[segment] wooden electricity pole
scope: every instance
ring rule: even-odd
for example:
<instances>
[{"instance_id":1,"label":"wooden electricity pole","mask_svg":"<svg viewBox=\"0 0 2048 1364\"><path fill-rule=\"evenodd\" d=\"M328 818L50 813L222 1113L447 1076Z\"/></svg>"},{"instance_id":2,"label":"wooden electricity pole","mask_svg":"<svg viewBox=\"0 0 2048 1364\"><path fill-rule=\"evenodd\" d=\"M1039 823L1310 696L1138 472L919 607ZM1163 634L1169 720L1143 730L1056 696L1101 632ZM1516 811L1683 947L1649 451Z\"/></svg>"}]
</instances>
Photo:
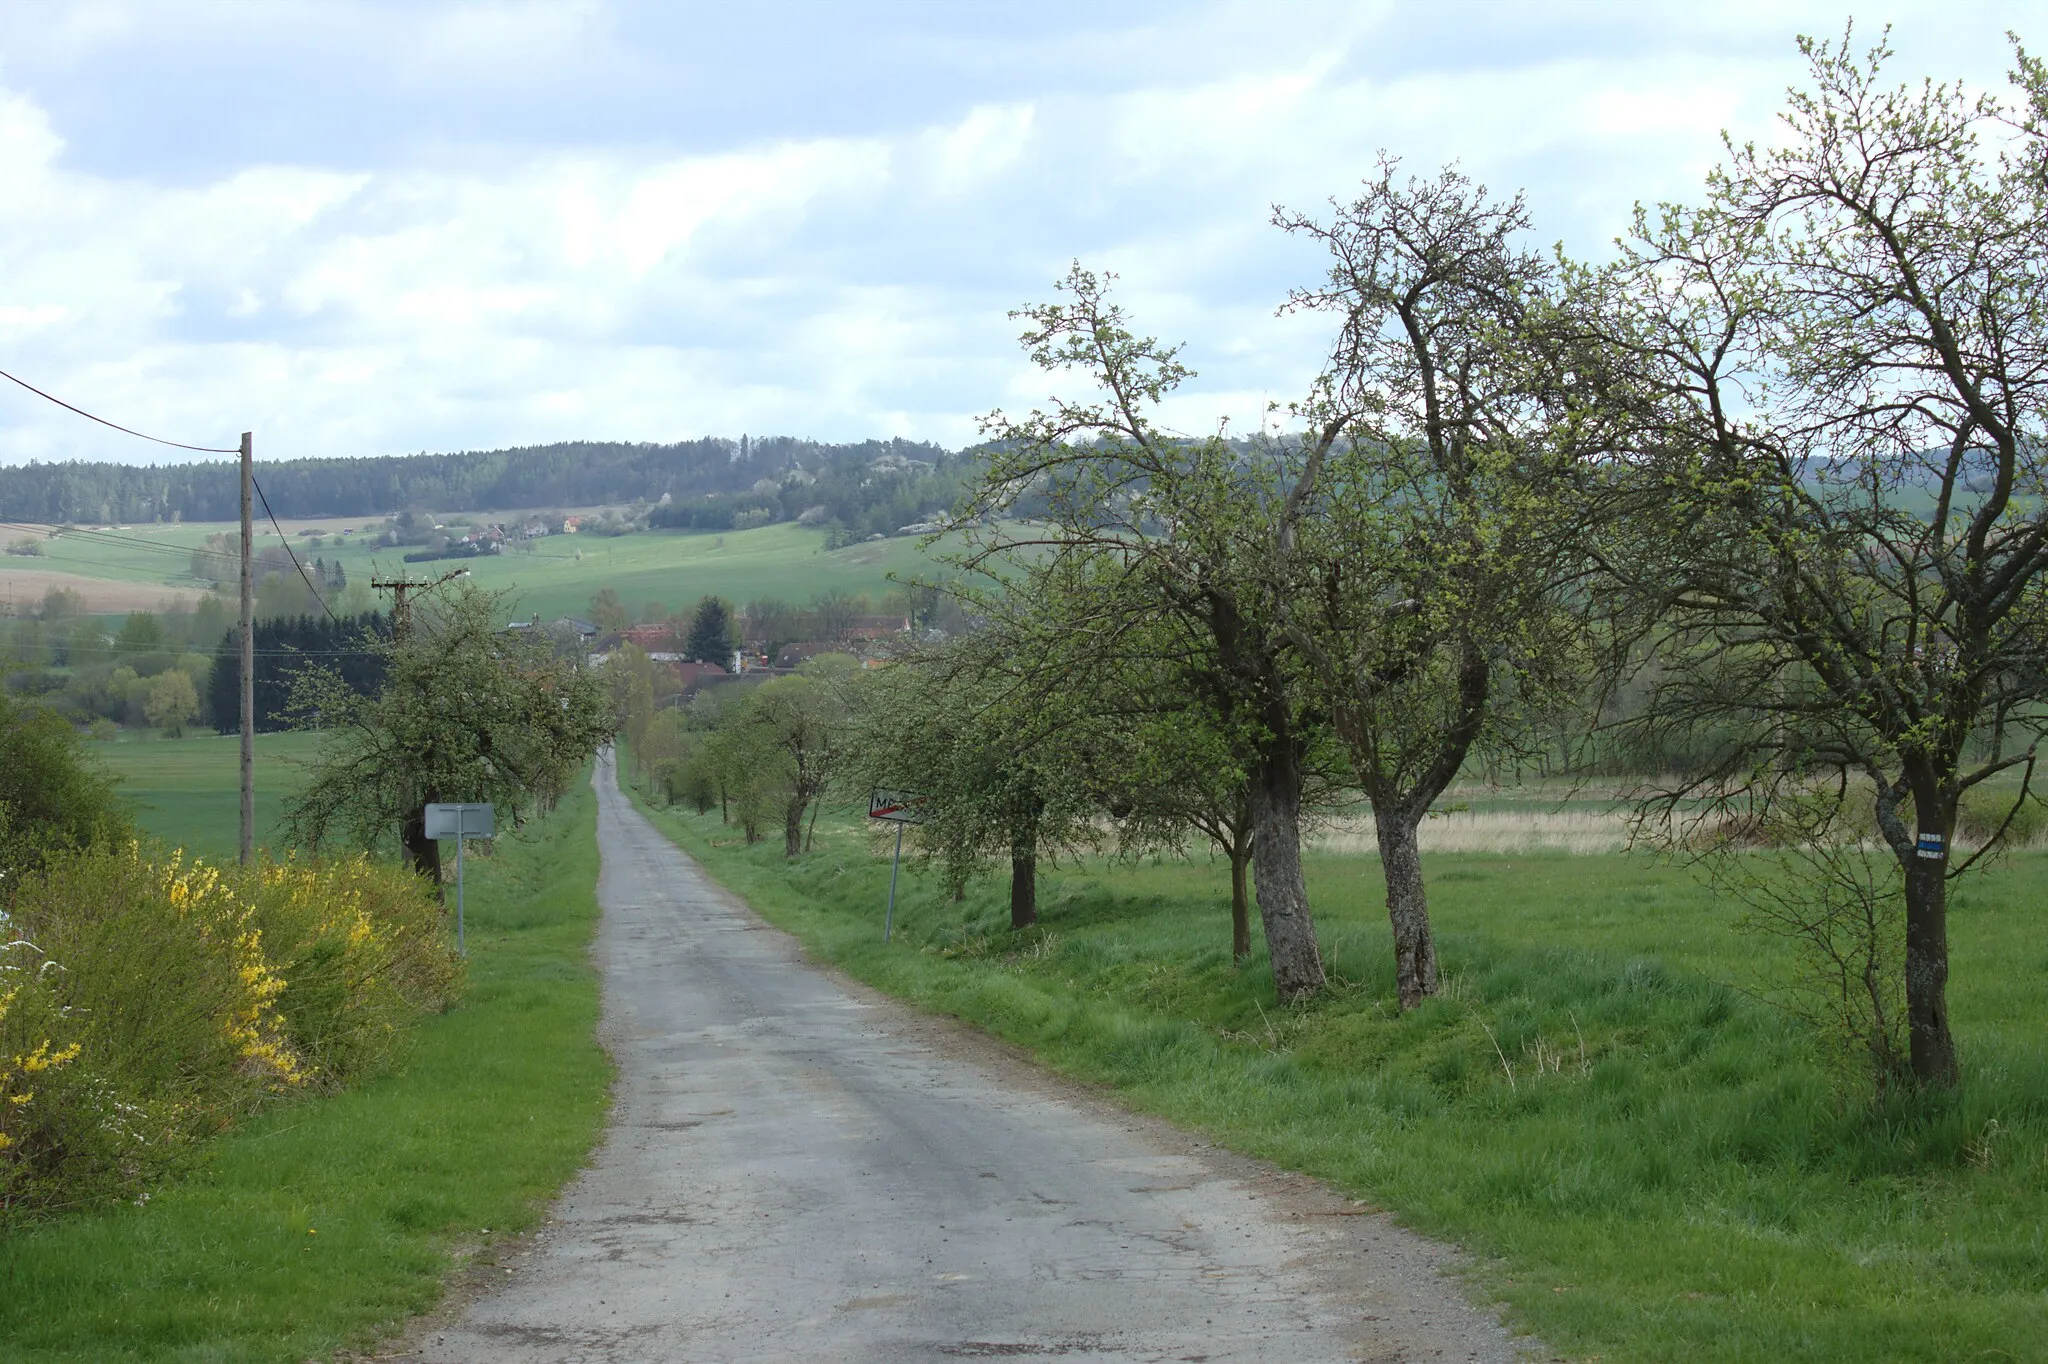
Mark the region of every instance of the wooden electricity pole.
<instances>
[{"instance_id":1,"label":"wooden electricity pole","mask_svg":"<svg viewBox=\"0 0 2048 1364\"><path fill-rule=\"evenodd\" d=\"M407 593L416 590L429 590L455 579L469 576L469 569L457 569L431 581L416 581L405 579L372 579L371 586L374 590L389 590L393 593L392 632L394 640L404 640L409 633L411 619Z\"/></svg>"},{"instance_id":2,"label":"wooden electricity pole","mask_svg":"<svg viewBox=\"0 0 2048 1364\"><path fill-rule=\"evenodd\" d=\"M253 576L252 492L253 480L253 433L243 432L240 442L240 721L240 808L239 861L245 866L253 860L254 832L253 764L255 723L254 702Z\"/></svg>"}]
</instances>

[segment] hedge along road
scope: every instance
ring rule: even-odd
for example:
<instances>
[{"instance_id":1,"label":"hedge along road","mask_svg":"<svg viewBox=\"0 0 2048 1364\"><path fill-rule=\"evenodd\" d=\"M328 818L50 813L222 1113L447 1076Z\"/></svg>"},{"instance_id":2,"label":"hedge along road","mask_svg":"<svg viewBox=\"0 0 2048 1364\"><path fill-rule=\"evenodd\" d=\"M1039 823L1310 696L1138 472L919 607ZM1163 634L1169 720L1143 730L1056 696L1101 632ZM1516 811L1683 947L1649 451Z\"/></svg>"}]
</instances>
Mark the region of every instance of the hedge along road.
<instances>
[{"instance_id":1,"label":"hedge along road","mask_svg":"<svg viewBox=\"0 0 2048 1364\"><path fill-rule=\"evenodd\" d=\"M1116 1110L954 1025L924 1017L807 965L792 940L758 920L629 806L607 754L597 767L606 1038L620 1068L612 1128L519 1264L450 1322L413 1337L414 1357L437 1361L914 1361L1003 1356L1202 1361L1513 1360L1518 1344L1443 1277L1448 1253L1310 1182L1208 1147L1165 1125Z\"/></svg>"}]
</instances>

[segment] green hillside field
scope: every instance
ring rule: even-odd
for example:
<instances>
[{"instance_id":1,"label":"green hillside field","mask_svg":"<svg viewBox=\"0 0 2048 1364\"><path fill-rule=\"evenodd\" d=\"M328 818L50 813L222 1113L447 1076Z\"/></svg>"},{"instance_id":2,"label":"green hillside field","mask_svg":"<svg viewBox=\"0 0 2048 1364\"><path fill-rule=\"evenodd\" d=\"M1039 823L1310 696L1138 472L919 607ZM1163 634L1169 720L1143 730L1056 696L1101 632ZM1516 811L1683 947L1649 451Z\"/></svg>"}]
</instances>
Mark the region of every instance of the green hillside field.
<instances>
[{"instance_id":1,"label":"green hillside field","mask_svg":"<svg viewBox=\"0 0 2048 1364\"><path fill-rule=\"evenodd\" d=\"M548 618L586 613L593 595L610 586L636 615L654 615L651 604L679 611L709 593L736 603L773 596L798 605L833 589L879 597L892 589L891 574L910 576L933 569L916 538L902 537L826 551L824 531L785 523L732 532L646 532L626 536L558 535L531 542L533 549L468 560L406 564L402 556L415 546L373 549L367 542L381 522L285 520L282 525L297 554L341 565L353 590L374 578L400 574L417 580L468 567L479 585L516 590L518 611ZM235 531L231 523L195 523L70 532L43 541L42 555L10 561L9 565L187 590L203 585L191 576L190 554L212 533ZM276 532L263 524L257 549L279 543ZM310 549L301 529L317 530L324 542ZM487 520L513 515L492 513L473 518ZM354 610L382 604L366 599Z\"/></svg>"}]
</instances>

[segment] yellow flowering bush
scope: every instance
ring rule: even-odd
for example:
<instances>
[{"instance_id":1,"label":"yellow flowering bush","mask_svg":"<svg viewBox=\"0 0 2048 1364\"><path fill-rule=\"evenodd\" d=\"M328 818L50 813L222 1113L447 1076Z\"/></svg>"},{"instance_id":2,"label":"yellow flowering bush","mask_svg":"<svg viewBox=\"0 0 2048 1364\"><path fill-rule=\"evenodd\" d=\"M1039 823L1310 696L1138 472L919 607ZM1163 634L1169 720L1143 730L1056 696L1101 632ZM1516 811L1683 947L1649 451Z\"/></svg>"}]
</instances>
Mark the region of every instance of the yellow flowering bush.
<instances>
[{"instance_id":1,"label":"yellow flowering bush","mask_svg":"<svg viewBox=\"0 0 2048 1364\"><path fill-rule=\"evenodd\" d=\"M266 864L240 883L270 944L269 956L284 984L277 1005L306 1080L336 1086L388 1058L416 1016L447 1007L459 984L461 967L448 936L443 909L407 870L358 855L310 864L293 859Z\"/></svg>"},{"instance_id":2,"label":"yellow flowering bush","mask_svg":"<svg viewBox=\"0 0 2048 1364\"><path fill-rule=\"evenodd\" d=\"M0 1211L124 1193L256 1105L311 1088L336 1088L392 1055L419 1014L448 1005L461 976L438 906L408 872L359 859L223 867L131 846L58 856L20 881L0 922L0 941L15 944L0 959Z\"/></svg>"},{"instance_id":3,"label":"yellow flowering bush","mask_svg":"<svg viewBox=\"0 0 2048 1364\"><path fill-rule=\"evenodd\" d=\"M30 942L16 940L0 942L0 1162L6 1161L5 1151L20 1144L15 1132L26 1124L28 1106L34 1103L44 1075L72 1063L81 1051L78 1042L60 1043L50 1035L51 1010L41 973L43 958ZM5 1165L0 1163L0 1199L6 1194ZM0 915L0 935L8 931L9 923Z\"/></svg>"},{"instance_id":4,"label":"yellow flowering bush","mask_svg":"<svg viewBox=\"0 0 2048 1364\"><path fill-rule=\"evenodd\" d=\"M65 1035L67 1019L49 987L52 966L32 942L16 937L12 921L0 913L0 1210L19 1200L25 1185L39 1120L52 1106L47 1090L80 1055L81 1043Z\"/></svg>"}]
</instances>

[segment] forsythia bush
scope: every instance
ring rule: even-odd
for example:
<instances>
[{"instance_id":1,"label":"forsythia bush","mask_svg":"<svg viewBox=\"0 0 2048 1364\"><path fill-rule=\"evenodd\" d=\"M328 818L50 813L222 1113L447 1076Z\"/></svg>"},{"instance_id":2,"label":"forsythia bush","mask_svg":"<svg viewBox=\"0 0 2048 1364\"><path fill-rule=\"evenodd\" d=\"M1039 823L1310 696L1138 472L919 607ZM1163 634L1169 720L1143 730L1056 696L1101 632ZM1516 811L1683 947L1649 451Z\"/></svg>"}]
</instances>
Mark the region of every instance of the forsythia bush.
<instances>
[{"instance_id":1,"label":"forsythia bush","mask_svg":"<svg viewBox=\"0 0 2048 1364\"><path fill-rule=\"evenodd\" d=\"M439 906L409 872L362 859L216 867L174 855L158 859L134 845L57 856L17 885L0 920L0 1211L73 1204L131 1192L200 1140L276 1096L345 1084L392 1056L414 1019L451 1003L462 976Z\"/></svg>"}]
</instances>

